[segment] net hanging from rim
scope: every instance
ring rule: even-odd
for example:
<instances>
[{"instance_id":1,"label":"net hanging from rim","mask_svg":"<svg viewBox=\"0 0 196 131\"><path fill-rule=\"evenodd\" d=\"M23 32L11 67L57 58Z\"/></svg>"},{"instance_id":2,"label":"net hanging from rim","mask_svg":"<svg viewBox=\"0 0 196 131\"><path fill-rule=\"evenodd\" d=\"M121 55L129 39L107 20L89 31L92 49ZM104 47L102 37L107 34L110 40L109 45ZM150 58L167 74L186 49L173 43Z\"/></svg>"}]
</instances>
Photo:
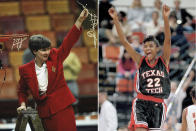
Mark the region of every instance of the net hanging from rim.
<instances>
[{"instance_id":1,"label":"net hanging from rim","mask_svg":"<svg viewBox=\"0 0 196 131\"><path fill-rule=\"evenodd\" d=\"M96 15L92 13L89 12L88 14L90 15L91 28L90 29L87 33L88 38L89 37L92 37L93 38L95 49L96 47L97 40L96 33L95 29L98 23L98 19ZM76 2L84 8L82 9L86 9L89 10L86 8L87 4L85 6L79 2L78 1Z\"/></svg>"},{"instance_id":2,"label":"net hanging from rim","mask_svg":"<svg viewBox=\"0 0 196 131\"><path fill-rule=\"evenodd\" d=\"M17 48L18 51L21 49L23 42L30 36L26 34L12 34L10 35L0 35L0 42L4 42L11 41L12 45L11 50L14 50L12 49Z\"/></svg>"}]
</instances>

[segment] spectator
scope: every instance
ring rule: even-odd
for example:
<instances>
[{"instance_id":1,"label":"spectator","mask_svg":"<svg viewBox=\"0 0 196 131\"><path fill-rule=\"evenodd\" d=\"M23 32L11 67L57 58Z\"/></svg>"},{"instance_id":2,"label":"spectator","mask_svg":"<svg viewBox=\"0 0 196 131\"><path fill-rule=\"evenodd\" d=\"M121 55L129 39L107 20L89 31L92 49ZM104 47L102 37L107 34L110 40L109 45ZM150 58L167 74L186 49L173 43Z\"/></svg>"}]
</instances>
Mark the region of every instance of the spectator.
<instances>
[{"instance_id":1,"label":"spectator","mask_svg":"<svg viewBox=\"0 0 196 131\"><path fill-rule=\"evenodd\" d=\"M134 31L143 31L143 22L145 19L146 12L144 7L142 5L141 0L133 0L133 2L131 6L128 10L127 15L128 13L128 21L131 26L133 32Z\"/></svg>"},{"instance_id":2,"label":"spectator","mask_svg":"<svg viewBox=\"0 0 196 131\"><path fill-rule=\"evenodd\" d=\"M187 96L186 93L187 90L194 77L194 71L191 71L189 76L186 80L184 84L183 83L182 87L178 93L177 96L174 95L176 91L177 87L177 83L173 81L171 83L171 92L169 98L165 100L165 102L167 106L172 102L173 102L173 104L170 111L168 113L169 117L170 116L168 121L169 123L167 124L171 125L169 124L174 125L169 122L176 120L174 121L178 122L177 121L181 122L180 121L182 113L182 105L183 99Z\"/></svg>"},{"instance_id":3,"label":"spectator","mask_svg":"<svg viewBox=\"0 0 196 131\"><path fill-rule=\"evenodd\" d=\"M176 35L176 30L178 25L177 22L177 18L175 13L173 12L171 12L169 18L169 22L172 35Z\"/></svg>"},{"instance_id":4,"label":"spectator","mask_svg":"<svg viewBox=\"0 0 196 131\"><path fill-rule=\"evenodd\" d=\"M34 56L29 48L25 49L22 60L23 62L23 64L25 64L29 62L34 59Z\"/></svg>"},{"instance_id":5,"label":"spectator","mask_svg":"<svg viewBox=\"0 0 196 131\"><path fill-rule=\"evenodd\" d=\"M162 4L161 0L155 0L154 3L154 11L157 11L159 15L159 21L163 21L162 16Z\"/></svg>"},{"instance_id":6,"label":"spectator","mask_svg":"<svg viewBox=\"0 0 196 131\"><path fill-rule=\"evenodd\" d=\"M69 56L66 59L63 63L63 66L64 70L63 68L65 78L68 86L75 98L78 100L79 92L77 81L76 81L78 77L78 75L81 69L81 65L80 61L78 57L74 52L70 52Z\"/></svg>"},{"instance_id":7,"label":"spectator","mask_svg":"<svg viewBox=\"0 0 196 131\"><path fill-rule=\"evenodd\" d=\"M181 1L179 0L174 0L174 6L175 4L174 12L175 12L177 16L177 20L179 20L179 24L180 24L184 25L187 21L188 19L191 20L193 19L193 16L189 14L186 10L187 9L183 9L180 7Z\"/></svg>"},{"instance_id":8,"label":"spectator","mask_svg":"<svg viewBox=\"0 0 196 131\"><path fill-rule=\"evenodd\" d=\"M190 60L190 57L188 53L188 50L190 45L187 40L185 36L184 35L183 29L182 25L179 25L176 29L176 35L173 35L171 39L172 45L174 45L180 48L180 54L179 58L180 60L184 60L188 62L190 62L191 58Z\"/></svg>"},{"instance_id":9,"label":"spectator","mask_svg":"<svg viewBox=\"0 0 196 131\"><path fill-rule=\"evenodd\" d=\"M173 41L172 40L172 44L178 46L178 43L187 43L186 39L183 34L183 29L181 25L180 27L178 23L177 22L177 17L175 12L171 12L169 16L169 23L171 31L171 34L173 38ZM157 40L160 42L161 46L164 41L164 34L163 32L159 32L156 36ZM177 43L173 43L174 42L175 42ZM182 35L182 39L181 37Z\"/></svg>"},{"instance_id":10,"label":"spectator","mask_svg":"<svg viewBox=\"0 0 196 131\"><path fill-rule=\"evenodd\" d=\"M185 94L191 83L194 78L195 74L194 70L192 70L189 75L187 79L183 85L182 91L184 92L182 93L183 92L179 93L180 95ZM178 101L180 102L179 103L177 111L178 111L177 117L178 119L179 120L181 116L182 112L182 103L183 99ZM184 96L184 97L185 98L187 95Z\"/></svg>"},{"instance_id":11,"label":"spectator","mask_svg":"<svg viewBox=\"0 0 196 131\"><path fill-rule=\"evenodd\" d=\"M135 74L136 70L136 66L134 61L132 59L128 52L127 52L125 49L122 57L119 61L117 66L117 70L118 74L117 76L121 78L134 79Z\"/></svg>"},{"instance_id":12,"label":"spectator","mask_svg":"<svg viewBox=\"0 0 196 131\"><path fill-rule=\"evenodd\" d=\"M183 100L186 96L186 91L188 88L194 76L194 72L192 71L191 71L189 76L186 80L184 84L183 83L182 87L178 93L177 96L174 95L176 91L177 87L177 83L173 81L171 83L171 90L169 98L165 100L165 102L167 106L172 102L173 102L173 104L169 112L168 111L168 116L169 116L167 121L164 126L164 130L165 129L168 131L177 131L177 130L176 126L175 126L177 122L180 122L182 111L182 102Z\"/></svg>"},{"instance_id":13,"label":"spectator","mask_svg":"<svg viewBox=\"0 0 196 131\"><path fill-rule=\"evenodd\" d=\"M163 24L162 14L161 9L162 11L162 2L159 0L154 0L154 6L149 8L146 8L146 16L145 21L149 22L150 20L151 22L152 17L152 13L156 11L157 13L158 11L159 16L159 20L158 18L159 22L162 22Z\"/></svg>"},{"instance_id":14,"label":"spectator","mask_svg":"<svg viewBox=\"0 0 196 131\"><path fill-rule=\"evenodd\" d=\"M192 25L193 27L192 22L193 16L186 11L186 9L182 9L180 6L181 2L180 0L174 0L174 4L175 6L174 11L177 17L177 20L178 24L182 24L186 30L187 29L189 31L193 31L193 29Z\"/></svg>"},{"instance_id":15,"label":"spectator","mask_svg":"<svg viewBox=\"0 0 196 131\"><path fill-rule=\"evenodd\" d=\"M122 57L118 62L117 67L117 73L116 80L117 86L118 88L116 89L125 93L128 92L131 96L134 92L134 87L133 89L134 85L133 82L135 75L136 71L136 67L135 63L132 59L128 52L125 49ZM119 84L119 83L121 80L125 82L127 83L125 84ZM124 90L121 90L122 89Z\"/></svg>"},{"instance_id":16,"label":"spectator","mask_svg":"<svg viewBox=\"0 0 196 131\"><path fill-rule=\"evenodd\" d=\"M122 56L122 57L118 62L117 68L118 76L117 74L117 79L120 78L124 78L129 80L133 80L136 72L136 67L135 63L132 59L128 52L125 49ZM139 37L137 36L134 36L130 37L130 39L128 39L131 44L132 47L139 53L143 55L142 47L139 42Z\"/></svg>"},{"instance_id":17,"label":"spectator","mask_svg":"<svg viewBox=\"0 0 196 131\"><path fill-rule=\"evenodd\" d=\"M177 83L174 81L172 81L171 84L171 91L168 99L165 100L165 102L167 106L172 102L173 102L172 108L171 109L169 113L168 111L168 115L174 117L176 117L172 119L178 120L181 116L181 112L182 104L183 99L186 97L186 91L187 87L185 84L179 92L180 95L179 95L177 99L175 95L174 95L176 91L177 87Z\"/></svg>"},{"instance_id":18,"label":"spectator","mask_svg":"<svg viewBox=\"0 0 196 131\"><path fill-rule=\"evenodd\" d=\"M130 36L128 38L129 43L130 42L132 47L139 53L142 55L144 55L144 53L142 49L142 45L140 44L140 40L139 36L135 35Z\"/></svg>"},{"instance_id":19,"label":"spectator","mask_svg":"<svg viewBox=\"0 0 196 131\"><path fill-rule=\"evenodd\" d=\"M112 19L109 15L108 13L108 9L112 7L112 4L107 0L102 0L101 2L100 0L99 8L100 12L99 10L99 41L108 41L108 38L106 36L106 31L105 33L106 29L108 30L111 30L113 25L112 22L111 24Z\"/></svg>"},{"instance_id":20,"label":"spectator","mask_svg":"<svg viewBox=\"0 0 196 131\"><path fill-rule=\"evenodd\" d=\"M154 12L158 12L159 16L159 17L158 21L163 23L162 14L162 4L161 0L154 0L154 4L153 8L147 9L146 8L147 12L147 16L146 21L149 21L147 22L151 21L152 17L152 13Z\"/></svg>"},{"instance_id":21,"label":"spectator","mask_svg":"<svg viewBox=\"0 0 196 131\"><path fill-rule=\"evenodd\" d=\"M152 35L156 36L158 33L163 32L163 26L161 22L159 20L159 13L157 11L153 11L152 16L152 18L150 22L144 24L145 28L145 31L147 35Z\"/></svg>"},{"instance_id":22,"label":"spectator","mask_svg":"<svg viewBox=\"0 0 196 131\"><path fill-rule=\"evenodd\" d=\"M130 25L128 24L127 20L126 13L122 11L120 11L118 15L119 17L119 19L123 32L127 37L132 34ZM109 43L113 44L118 43L120 42L116 29L116 28L114 25L111 32L111 30L106 30L106 34L109 39Z\"/></svg>"},{"instance_id":23,"label":"spectator","mask_svg":"<svg viewBox=\"0 0 196 131\"><path fill-rule=\"evenodd\" d=\"M174 94L175 94L177 87L177 83L174 81L172 81L171 84L171 91L169 96L168 99L166 99L164 100L168 108L168 106L172 101L173 103L173 104L169 112L168 113L168 119L167 119L165 124L164 125L164 129L166 129L168 131L176 131L175 126L175 125L177 122L177 112L178 108L182 102L182 101L184 98L186 94L182 89L179 93L180 94L177 100L177 98L176 98ZM181 103L179 102L180 100L181 102Z\"/></svg>"},{"instance_id":24,"label":"spectator","mask_svg":"<svg viewBox=\"0 0 196 131\"><path fill-rule=\"evenodd\" d=\"M99 117L99 126L98 131L117 131L118 123L117 117L117 113L116 109L111 102L107 100L107 92L103 89L99 89L99 103L101 107Z\"/></svg>"},{"instance_id":25,"label":"spectator","mask_svg":"<svg viewBox=\"0 0 196 131\"><path fill-rule=\"evenodd\" d=\"M101 0L99 6L99 11L100 9L99 16L99 27L102 28L112 29L112 26L111 22L112 18L110 17L108 13L108 9L112 7L112 4L107 0Z\"/></svg>"}]
</instances>

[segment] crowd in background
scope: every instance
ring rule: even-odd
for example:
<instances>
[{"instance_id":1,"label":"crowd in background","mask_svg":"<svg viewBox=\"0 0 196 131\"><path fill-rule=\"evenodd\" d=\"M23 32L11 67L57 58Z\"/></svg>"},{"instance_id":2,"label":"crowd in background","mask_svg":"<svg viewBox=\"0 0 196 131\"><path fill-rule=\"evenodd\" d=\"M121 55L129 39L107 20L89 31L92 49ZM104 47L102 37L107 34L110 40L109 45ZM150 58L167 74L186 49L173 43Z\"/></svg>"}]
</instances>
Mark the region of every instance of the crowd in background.
<instances>
[{"instance_id":1,"label":"crowd in background","mask_svg":"<svg viewBox=\"0 0 196 131\"><path fill-rule=\"evenodd\" d=\"M66 0L56 1L44 0L32 1L4 0L0 2L0 35L1 33L0 42L0 96L0 130L5 130L10 126L15 127L16 121L18 115L16 110L18 106L17 86L20 78L19 73L19 66L20 66L34 59L34 56L28 48L28 43L29 37L21 39L14 35L16 34L22 34L27 35L41 34L51 40L51 47L56 49L60 45L73 25L75 20L79 14L78 14L83 8L79 3L86 5L86 7L92 14L96 14L97 10L97 1L95 0L88 1L74 0ZM63 73L66 74L66 83L77 100L73 105L77 121L81 121L82 125L82 128L97 128L97 54L97 48L94 47L93 40L94 39L87 36L87 32L91 27L90 16L88 19L82 26L83 29L82 34L64 63L63 64ZM36 109L36 105L33 102L31 96L27 106L30 106ZM3 35L9 35L13 37L6 41L4 40ZM93 115L95 116L89 119L85 119ZM89 126L89 121L94 124ZM79 123L77 128L81 128ZM22 35L18 35L22 38Z\"/></svg>"},{"instance_id":2,"label":"crowd in background","mask_svg":"<svg viewBox=\"0 0 196 131\"><path fill-rule=\"evenodd\" d=\"M164 36L162 12L162 4L161 0L154 0L154 8L147 8L143 5L141 0L133 0L130 6L127 4L127 12L122 11L118 11L119 20L123 31L129 42L133 46L135 50L143 55L142 48L142 39L149 35L154 35L159 42L162 47L163 44ZM128 53L123 49L120 54L118 60L112 60L111 58L107 58L106 55L102 55L106 49L104 50L105 46L111 46L118 47L122 48L114 25L108 13L108 9L115 6L108 0L102 0L99 4L99 38L100 44L99 53L99 62L102 63L110 61L114 64L116 64L116 73L115 78L116 82L115 93L123 92L119 89L118 84L119 80L133 81L135 76L136 68L135 64ZM172 35L171 40L172 48L171 63L175 65L177 64L184 65L189 65L193 57L192 51L194 55L195 44L194 37L192 39L188 38L188 34L195 34L195 22L193 15L188 12L180 6L181 2L180 0L173 0L174 8L170 11L169 22ZM168 117L167 121L164 127L166 129L169 131L176 131L180 130L180 127L182 110L189 105L192 104L189 93L190 89L194 86L192 81L195 81L194 76L195 72L196 71L192 70L187 79L183 85L180 91L178 99L174 99L175 101L172 107L172 109L169 113L170 117ZM178 74L180 71L173 71L170 76L171 80L171 93L168 99L165 101L167 105L170 103L174 96L174 94L181 79L187 68L185 68L182 74ZM127 84L125 88L130 88L123 93L127 92L126 91L134 97L135 93L133 84ZM119 131L128 131L126 125L124 126L119 126ZM177 78L174 74L175 74L182 77ZM160 50L159 55L162 54Z\"/></svg>"}]
</instances>

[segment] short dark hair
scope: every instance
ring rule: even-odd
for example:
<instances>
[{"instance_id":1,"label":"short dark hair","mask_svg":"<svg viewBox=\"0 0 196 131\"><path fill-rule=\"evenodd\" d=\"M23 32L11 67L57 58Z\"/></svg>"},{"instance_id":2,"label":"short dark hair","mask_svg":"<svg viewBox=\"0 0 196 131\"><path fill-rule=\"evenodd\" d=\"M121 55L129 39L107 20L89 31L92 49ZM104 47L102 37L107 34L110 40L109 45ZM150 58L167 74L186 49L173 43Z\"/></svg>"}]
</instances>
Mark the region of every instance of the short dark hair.
<instances>
[{"instance_id":1,"label":"short dark hair","mask_svg":"<svg viewBox=\"0 0 196 131\"><path fill-rule=\"evenodd\" d=\"M158 41L154 36L150 35L143 40L143 44L147 43L145 42L153 41L156 45L158 47L160 45Z\"/></svg>"},{"instance_id":2,"label":"short dark hair","mask_svg":"<svg viewBox=\"0 0 196 131\"><path fill-rule=\"evenodd\" d=\"M29 47L32 53L34 54L33 51L37 51L41 49L47 48L51 46L51 44L50 40L46 37L40 34L36 35L32 35L29 40Z\"/></svg>"},{"instance_id":3,"label":"short dark hair","mask_svg":"<svg viewBox=\"0 0 196 131\"><path fill-rule=\"evenodd\" d=\"M193 87L190 92L190 96L194 98L195 100L196 98L196 87Z\"/></svg>"}]
</instances>

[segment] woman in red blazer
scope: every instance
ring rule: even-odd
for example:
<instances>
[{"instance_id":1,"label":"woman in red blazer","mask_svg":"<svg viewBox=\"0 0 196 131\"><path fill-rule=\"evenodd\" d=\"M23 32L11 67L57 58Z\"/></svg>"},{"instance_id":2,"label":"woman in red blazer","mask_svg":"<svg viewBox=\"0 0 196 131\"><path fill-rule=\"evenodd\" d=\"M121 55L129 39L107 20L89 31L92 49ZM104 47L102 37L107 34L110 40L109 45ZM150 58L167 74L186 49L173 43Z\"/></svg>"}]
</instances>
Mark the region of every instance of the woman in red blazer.
<instances>
[{"instance_id":1,"label":"woman in red blazer","mask_svg":"<svg viewBox=\"0 0 196 131\"><path fill-rule=\"evenodd\" d=\"M75 98L74 97L68 88L64 78L63 70L63 66L62 64L65 59L69 54L70 50L77 41L82 31L81 25L88 15L88 10L84 9L81 13L74 25L65 38L62 44L59 49L51 48L51 42L45 37L41 35L34 35L30 37L29 43L29 47L36 58L32 61L19 67L20 80L19 82L18 95L20 107L16 109L19 113L22 110L26 110L26 104L29 90L37 104L37 108L39 116L42 120L43 126L46 131L76 131L76 126L73 108L72 108L71 104L75 102Z\"/></svg>"}]
</instances>

